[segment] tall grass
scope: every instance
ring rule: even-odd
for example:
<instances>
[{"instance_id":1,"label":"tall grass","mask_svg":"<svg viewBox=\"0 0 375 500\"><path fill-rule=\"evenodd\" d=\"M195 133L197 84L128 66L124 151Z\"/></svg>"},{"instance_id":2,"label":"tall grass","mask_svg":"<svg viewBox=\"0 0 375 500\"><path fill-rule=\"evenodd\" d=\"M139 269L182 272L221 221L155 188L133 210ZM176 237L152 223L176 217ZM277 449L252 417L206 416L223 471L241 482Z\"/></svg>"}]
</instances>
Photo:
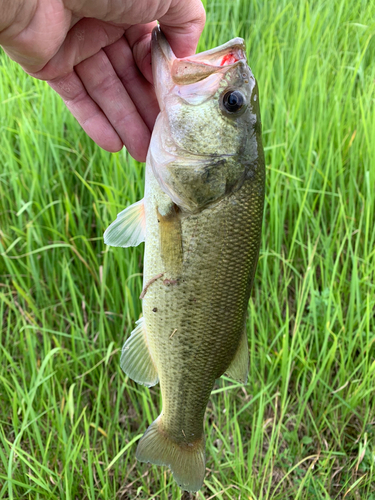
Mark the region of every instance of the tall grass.
<instances>
[{"instance_id":1,"label":"tall grass","mask_svg":"<svg viewBox=\"0 0 375 500\"><path fill-rule=\"evenodd\" d=\"M198 49L205 50L240 35L246 39L249 62L259 82L267 172L267 189L262 248L249 312L248 331L251 362L249 382L245 387L227 380L218 381L208 406L206 423L207 477L198 499L375 499L375 125L375 4L368 0L324 0L298 1L223 0L207 2L207 24ZM123 152L113 155L103 152L86 137L59 99L43 82L32 80L2 54L0 61L0 311L2 322L0 333L0 499L180 499L180 492L167 469L135 462L136 441L159 412L160 398L158 386L150 390L131 382L119 369L119 350L140 314L142 248L124 250L104 247L102 233L122 208L142 198L144 168Z\"/></svg>"}]
</instances>

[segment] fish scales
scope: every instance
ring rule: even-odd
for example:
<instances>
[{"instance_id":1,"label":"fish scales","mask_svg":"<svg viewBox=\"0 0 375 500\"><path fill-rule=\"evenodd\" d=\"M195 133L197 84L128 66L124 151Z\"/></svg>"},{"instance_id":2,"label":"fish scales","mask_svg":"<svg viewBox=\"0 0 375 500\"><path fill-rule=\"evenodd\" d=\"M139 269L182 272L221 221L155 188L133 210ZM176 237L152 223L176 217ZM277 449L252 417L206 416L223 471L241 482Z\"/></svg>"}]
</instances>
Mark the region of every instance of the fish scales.
<instances>
[{"instance_id":1,"label":"fish scales","mask_svg":"<svg viewBox=\"0 0 375 500\"><path fill-rule=\"evenodd\" d=\"M214 381L224 373L236 351L243 331L250 290L258 256L264 194L263 190L264 180L261 170L254 178L246 182L240 190L218 203L215 207L200 214L181 217L184 262L182 276L170 276L164 266L159 250L157 208L159 186L155 179L148 181L153 195L146 205L146 227L155 234L147 248L145 259L145 282L161 272L164 276L154 282L143 299L143 308L148 339L158 367L163 403L163 427L178 443L201 438L203 431L203 416ZM179 281L174 285L164 284L166 279ZM234 239L236 243L236 252L232 252ZM149 169L146 176L153 176ZM188 264L194 259L194 267ZM177 333L170 338L175 328ZM168 364L162 362L169 359Z\"/></svg>"},{"instance_id":2,"label":"fish scales","mask_svg":"<svg viewBox=\"0 0 375 500\"><path fill-rule=\"evenodd\" d=\"M136 455L140 461L169 466L180 487L192 492L201 488L205 474L204 413L215 380L225 373L244 384L248 374L249 356L245 322L248 302L258 258L263 211L265 176L257 84L246 61L243 39L234 39L219 47L184 59L176 58L160 29L155 28L152 39L152 60L155 89L161 111L156 121L146 162L145 198L121 212L104 234L105 243L115 246L135 246L145 240L143 300L143 315L123 347L120 364L126 374L135 381L150 387L160 382L162 405L161 414L149 427L138 444Z\"/></svg>"}]
</instances>

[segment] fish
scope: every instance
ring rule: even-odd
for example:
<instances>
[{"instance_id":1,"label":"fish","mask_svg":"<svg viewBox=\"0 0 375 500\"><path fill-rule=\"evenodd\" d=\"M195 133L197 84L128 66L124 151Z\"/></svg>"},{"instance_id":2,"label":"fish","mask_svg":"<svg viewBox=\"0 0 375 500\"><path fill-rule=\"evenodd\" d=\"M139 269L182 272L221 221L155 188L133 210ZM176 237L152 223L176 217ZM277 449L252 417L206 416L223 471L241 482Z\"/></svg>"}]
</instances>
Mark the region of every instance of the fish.
<instances>
[{"instance_id":1,"label":"fish","mask_svg":"<svg viewBox=\"0 0 375 500\"><path fill-rule=\"evenodd\" d=\"M247 308L259 254L265 192L265 168L262 141L258 85L247 63L244 39L236 38L218 47L184 58L176 57L160 28L156 27L152 34L151 48L154 85L160 109L153 131L146 161L144 198L122 211L103 234L106 245L128 247L145 242L142 300L143 315L123 347L119 364L129 378L148 387L160 384L162 403L161 414L148 428L138 443L136 457L140 461L169 467L182 490L195 493L202 487L205 475L205 448L204 419L206 407L216 379L224 374L245 384L248 376L249 356L246 328Z\"/></svg>"}]
</instances>

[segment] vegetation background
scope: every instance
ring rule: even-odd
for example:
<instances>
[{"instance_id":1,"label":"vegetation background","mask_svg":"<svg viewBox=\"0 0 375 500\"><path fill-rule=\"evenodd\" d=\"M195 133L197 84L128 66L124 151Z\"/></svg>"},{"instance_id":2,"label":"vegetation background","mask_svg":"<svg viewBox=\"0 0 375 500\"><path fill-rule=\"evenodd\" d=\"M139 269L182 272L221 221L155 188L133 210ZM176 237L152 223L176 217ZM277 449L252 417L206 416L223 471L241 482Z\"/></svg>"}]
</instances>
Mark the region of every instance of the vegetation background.
<instances>
[{"instance_id":1,"label":"vegetation background","mask_svg":"<svg viewBox=\"0 0 375 500\"><path fill-rule=\"evenodd\" d=\"M198 50L208 49L239 35L246 39L249 61L259 83L267 170L267 187L262 248L249 310L248 333L251 361L249 382L245 387L227 380L218 382L208 407L206 423L207 477L197 499L375 499L375 110L375 6L372 0L219 0L206 2L207 22ZM142 197L144 168L125 153L107 154L88 139L56 95L43 82L32 80L2 54L0 60L0 313L2 320L0 338L0 499L83 499L179 499L181 494L168 469L135 462L136 442L160 410L159 387L148 389L131 382L119 369L120 350L141 312L142 249L105 248L102 233L120 210Z\"/></svg>"}]
</instances>

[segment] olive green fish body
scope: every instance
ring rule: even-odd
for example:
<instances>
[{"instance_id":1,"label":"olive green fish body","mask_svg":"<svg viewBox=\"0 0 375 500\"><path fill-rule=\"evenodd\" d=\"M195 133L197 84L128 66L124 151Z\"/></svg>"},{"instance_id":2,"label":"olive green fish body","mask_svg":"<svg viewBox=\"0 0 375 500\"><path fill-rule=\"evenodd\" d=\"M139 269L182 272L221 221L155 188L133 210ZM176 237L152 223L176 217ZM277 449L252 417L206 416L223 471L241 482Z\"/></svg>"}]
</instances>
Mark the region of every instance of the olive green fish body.
<instances>
[{"instance_id":1,"label":"olive green fish body","mask_svg":"<svg viewBox=\"0 0 375 500\"><path fill-rule=\"evenodd\" d=\"M247 307L258 258L263 211L265 175L257 84L246 62L243 39L235 39L215 49L184 59L176 59L160 29L153 31L152 54L155 88L161 110L154 127L146 164L145 198L121 212L104 234L105 242L113 246L135 246L145 240L144 280L141 298L143 302L143 316L124 345L121 357L121 367L130 378L149 387L161 382L162 408L159 417L151 424L138 444L136 455L140 461L169 466L180 487L189 491L197 491L203 483L205 472L204 433L203 429L205 409L215 380L225 373L237 380L246 383L249 359L245 324Z\"/></svg>"},{"instance_id":2,"label":"olive green fish body","mask_svg":"<svg viewBox=\"0 0 375 500\"><path fill-rule=\"evenodd\" d=\"M224 373L234 358L244 331L245 319L251 286L258 256L264 196L264 172L259 170L252 179L246 181L239 190L198 214L186 215L177 212L175 216L181 226L182 251L183 257L180 272L171 272L170 267L160 251L160 218L158 214L158 196L165 197L151 172L147 171L147 181L152 185L150 199L145 199L146 215L145 285L156 276L161 275L149 287L143 300L143 311L150 350L159 375L163 403L162 418L163 429L178 443L192 443L202 437L204 413L214 381Z\"/></svg>"}]
</instances>

